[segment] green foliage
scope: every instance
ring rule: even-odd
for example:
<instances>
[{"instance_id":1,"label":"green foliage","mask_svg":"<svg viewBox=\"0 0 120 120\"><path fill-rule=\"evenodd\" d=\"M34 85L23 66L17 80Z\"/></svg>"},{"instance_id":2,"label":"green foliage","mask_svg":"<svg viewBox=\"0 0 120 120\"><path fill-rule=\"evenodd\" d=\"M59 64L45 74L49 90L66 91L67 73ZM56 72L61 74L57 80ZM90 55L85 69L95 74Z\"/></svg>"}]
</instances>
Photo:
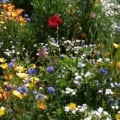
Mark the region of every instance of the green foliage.
<instances>
[{"instance_id":1,"label":"green foliage","mask_svg":"<svg viewBox=\"0 0 120 120\"><path fill-rule=\"evenodd\" d=\"M26 0L10 0L12 4L13 4L17 7L15 8L20 8L24 9L24 13L26 13L30 15L33 13L33 6L31 4L33 0L28 0L30 1Z\"/></svg>"},{"instance_id":2,"label":"green foliage","mask_svg":"<svg viewBox=\"0 0 120 120\"><path fill-rule=\"evenodd\" d=\"M1 48L2 49L1 52L1 57L8 48L9 51L8 52L12 51L11 52L14 50L16 52L14 52L10 55L11 57L16 56L17 56L17 52L19 52L21 57L25 56L24 55L23 50L24 52L27 51L25 52L30 51L32 52L29 52L32 54L33 51L31 51L31 48L33 48L34 42L35 44L35 39L33 33L32 35L32 30L30 25L26 23L18 23L15 21L9 21L5 22L5 25L7 29L3 29L0 34L1 34L1 41L3 44Z\"/></svg>"},{"instance_id":3,"label":"green foliage","mask_svg":"<svg viewBox=\"0 0 120 120\"><path fill-rule=\"evenodd\" d=\"M112 18L106 14L100 1L92 0L65 0L39 0L23 1L21 0L17 1L11 0L18 8L20 7L25 8L25 12L30 11L28 12L31 16L32 20L29 24L25 21L19 23L17 19L13 20L14 16L12 16L12 21L2 17L6 15L1 8L0 19L0 49L1 47L0 56L0 118L6 120L10 119L24 120L41 120L77 120L82 119L105 120L108 118L111 120L115 118L115 116L119 110L120 102L120 82L119 84L120 76L120 44L113 44L118 37L119 31L115 34L112 28ZM54 15L59 15L64 22L59 27L51 28L48 24L48 19ZM119 17L116 16L115 20L118 21ZM52 91L47 89L52 86ZM4 8L5 10L9 10L8 8ZM5 112L3 108L3 107L5 107Z\"/></svg>"}]
</instances>

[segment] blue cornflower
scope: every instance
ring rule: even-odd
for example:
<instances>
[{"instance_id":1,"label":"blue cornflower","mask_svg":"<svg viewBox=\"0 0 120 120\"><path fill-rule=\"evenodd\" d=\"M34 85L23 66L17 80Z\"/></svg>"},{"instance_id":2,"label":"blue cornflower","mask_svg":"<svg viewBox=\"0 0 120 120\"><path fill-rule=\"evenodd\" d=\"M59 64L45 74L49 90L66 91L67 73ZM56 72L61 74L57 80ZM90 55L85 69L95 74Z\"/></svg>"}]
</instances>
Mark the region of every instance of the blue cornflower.
<instances>
[{"instance_id":1,"label":"blue cornflower","mask_svg":"<svg viewBox=\"0 0 120 120\"><path fill-rule=\"evenodd\" d=\"M52 66L48 66L50 67L47 67L46 71L47 69L47 72L51 73L54 72L54 67Z\"/></svg>"},{"instance_id":2,"label":"blue cornflower","mask_svg":"<svg viewBox=\"0 0 120 120\"><path fill-rule=\"evenodd\" d=\"M11 62L7 65L11 68L15 67L15 64L12 62Z\"/></svg>"},{"instance_id":3,"label":"blue cornflower","mask_svg":"<svg viewBox=\"0 0 120 120\"><path fill-rule=\"evenodd\" d=\"M52 94L55 93L55 88L53 87L48 87L48 93Z\"/></svg>"},{"instance_id":4,"label":"blue cornflower","mask_svg":"<svg viewBox=\"0 0 120 120\"><path fill-rule=\"evenodd\" d=\"M99 71L101 74L107 75L108 73L108 71L106 69L102 68L100 68Z\"/></svg>"},{"instance_id":5,"label":"blue cornflower","mask_svg":"<svg viewBox=\"0 0 120 120\"><path fill-rule=\"evenodd\" d=\"M22 94L27 93L28 92L28 88L25 86L20 86L22 87L18 87L17 90L19 92Z\"/></svg>"},{"instance_id":6,"label":"blue cornflower","mask_svg":"<svg viewBox=\"0 0 120 120\"><path fill-rule=\"evenodd\" d=\"M34 68L29 68L28 70L28 74L36 74L36 69Z\"/></svg>"}]
</instances>

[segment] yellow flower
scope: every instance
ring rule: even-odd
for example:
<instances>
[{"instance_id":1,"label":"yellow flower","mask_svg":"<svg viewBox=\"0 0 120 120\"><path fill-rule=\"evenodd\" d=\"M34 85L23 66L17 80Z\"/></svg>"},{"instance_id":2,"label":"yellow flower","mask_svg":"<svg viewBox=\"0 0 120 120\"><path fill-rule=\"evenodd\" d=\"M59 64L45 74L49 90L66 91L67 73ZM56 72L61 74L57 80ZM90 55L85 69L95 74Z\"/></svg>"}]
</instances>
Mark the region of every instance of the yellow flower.
<instances>
[{"instance_id":1,"label":"yellow flower","mask_svg":"<svg viewBox=\"0 0 120 120\"><path fill-rule=\"evenodd\" d=\"M4 115L5 113L5 107L0 107L0 117Z\"/></svg>"},{"instance_id":2,"label":"yellow flower","mask_svg":"<svg viewBox=\"0 0 120 120\"><path fill-rule=\"evenodd\" d=\"M0 21L0 24L4 24L5 22L4 21Z\"/></svg>"},{"instance_id":3,"label":"yellow flower","mask_svg":"<svg viewBox=\"0 0 120 120\"><path fill-rule=\"evenodd\" d=\"M76 106L76 104L74 103L70 103L68 106L70 110L75 110Z\"/></svg>"},{"instance_id":4,"label":"yellow flower","mask_svg":"<svg viewBox=\"0 0 120 120\"><path fill-rule=\"evenodd\" d=\"M6 30L8 28L5 26L2 28Z\"/></svg>"},{"instance_id":5,"label":"yellow flower","mask_svg":"<svg viewBox=\"0 0 120 120\"><path fill-rule=\"evenodd\" d=\"M47 105L45 103L41 102L38 104L38 108L42 109L43 110L47 109Z\"/></svg>"},{"instance_id":6,"label":"yellow flower","mask_svg":"<svg viewBox=\"0 0 120 120\"><path fill-rule=\"evenodd\" d=\"M46 95L44 99L46 100L49 100L49 97L47 96Z\"/></svg>"},{"instance_id":7,"label":"yellow flower","mask_svg":"<svg viewBox=\"0 0 120 120\"><path fill-rule=\"evenodd\" d=\"M18 72L24 72L25 70L24 66L18 66L14 69Z\"/></svg>"},{"instance_id":8,"label":"yellow flower","mask_svg":"<svg viewBox=\"0 0 120 120\"><path fill-rule=\"evenodd\" d=\"M115 43L113 45L115 49L116 47L116 50L119 46L119 45Z\"/></svg>"},{"instance_id":9,"label":"yellow flower","mask_svg":"<svg viewBox=\"0 0 120 120\"><path fill-rule=\"evenodd\" d=\"M39 82L39 78L35 77L31 77L31 82L25 85L30 88L31 88L35 85L38 80Z\"/></svg>"},{"instance_id":10,"label":"yellow flower","mask_svg":"<svg viewBox=\"0 0 120 120\"><path fill-rule=\"evenodd\" d=\"M14 90L13 93L13 95L21 99L22 99L24 95L19 92L16 90Z\"/></svg>"},{"instance_id":11,"label":"yellow flower","mask_svg":"<svg viewBox=\"0 0 120 120\"><path fill-rule=\"evenodd\" d=\"M117 95L117 92L113 92L112 95L114 97L118 96Z\"/></svg>"},{"instance_id":12,"label":"yellow flower","mask_svg":"<svg viewBox=\"0 0 120 120\"><path fill-rule=\"evenodd\" d=\"M31 77L31 81L34 82L40 81L39 80L39 78L37 77Z\"/></svg>"},{"instance_id":13,"label":"yellow flower","mask_svg":"<svg viewBox=\"0 0 120 120\"><path fill-rule=\"evenodd\" d=\"M6 59L4 58L0 58L0 62L2 63L6 62Z\"/></svg>"},{"instance_id":14,"label":"yellow flower","mask_svg":"<svg viewBox=\"0 0 120 120\"><path fill-rule=\"evenodd\" d=\"M117 61L116 63L116 67L119 68L120 68L120 61Z\"/></svg>"},{"instance_id":15,"label":"yellow flower","mask_svg":"<svg viewBox=\"0 0 120 120\"><path fill-rule=\"evenodd\" d=\"M33 68L36 68L36 65L34 64L29 65Z\"/></svg>"},{"instance_id":16,"label":"yellow flower","mask_svg":"<svg viewBox=\"0 0 120 120\"><path fill-rule=\"evenodd\" d=\"M99 49L100 47L101 49L104 48L104 44L103 43L100 43L97 45Z\"/></svg>"},{"instance_id":17,"label":"yellow flower","mask_svg":"<svg viewBox=\"0 0 120 120\"><path fill-rule=\"evenodd\" d=\"M44 73L45 69L43 66L41 66L39 67L40 71L43 71Z\"/></svg>"},{"instance_id":18,"label":"yellow flower","mask_svg":"<svg viewBox=\"0 0 120 120\"><path fill-rule=\"evenodd\" d=\"M6 63L2 64L0 66L2 69L7 69L8 68L8 64Z\"/></svg>"},{"instance_id":19,"label":"yellow flower","mask_svg":"<svg viewBox=\"0 0 120 120\"><path fill-rule=\"evenodd\" d=\"M16 73L16 74L19 78L24 79L28 78L28 74L24 73Z\"/></svg>"},{"instance_id":20,"label":"yellow flower","mask_svg":"<svg viewBox=\"0 0 120 120\"><path fill-rule=\"evenodd\" d=\"M98 6L99 0L94 0L95 5Z\"/></svg>"},{"instance_id":21,"label":"yellow flower","mask_svg":"<svg viewBox=\"0 0 120 120\"><path fill-rule=\"evenodd\" d=\"M119 113L117 114L116 115L116 120L120 120L120 113Z\"/></svg>"},{"instance_id":22,"label":"yellow flower","mask_svg":"<svg viewBox=\"0 0 120 120\"><path fill-rule=\"evenodd\" d=\"M0 86L0 93L4 91L3 90Z\"/></svg>"},{"instance_id":23,"label":"yellow flower","mask_svg":"<svg viewBox=\"0 0 120 120\"><path fill-rule=\"evenodd\" d=\"M3 85L6 86L10 85L10 83L5 81L4 83L3 81Z\"/></svg>"}]
</instances>

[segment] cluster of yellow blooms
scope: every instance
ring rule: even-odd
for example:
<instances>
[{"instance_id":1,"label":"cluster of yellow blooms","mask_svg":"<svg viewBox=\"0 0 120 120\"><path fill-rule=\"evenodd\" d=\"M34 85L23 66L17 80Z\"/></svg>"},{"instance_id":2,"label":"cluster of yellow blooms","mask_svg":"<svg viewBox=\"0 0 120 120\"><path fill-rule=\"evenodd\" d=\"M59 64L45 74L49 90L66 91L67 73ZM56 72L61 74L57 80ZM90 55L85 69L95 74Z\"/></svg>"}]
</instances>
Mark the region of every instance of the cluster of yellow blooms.
<instances>
[{"instance_id":1,"label":"cluster of yellow blooms","mask_svg":"<svg viewBox=\"0 0 120 120\"><path fill-rule=\"evenodd\" d=\"M3 86L0 87L0 102L3 102L7 100L8 98L13 96L19 99L22 99L29 94L26 93L22 94L18 91L14 87L17 87L15 83L14 85L12 82L12 78L13 80L15 76L16 77L19 79L22 79L21 83L22 81L23 85L27 79L30 78L31 82L30 82L24 85L30 89L35 88L36 83L39 81L40 81L38 77L28 75L28 73L26 73L26 69L28 68L26 68L22 65L20 65L16 62L14 62L14 72L11 71L11 69L9 69L9 66L7 62L7 58L6 60L3 56L1 59L0 57L0 68L4 71L5 69L8 73L5 72L4 75L3 74L0 78L3 79ZM44 97L40 100L37 101L37 106L35 106L39 109L43 110L47 109L47 105L46 105L45 101L49 99L50 98L46 95L44 95ZM0 107L0 117L4 115L5 113L5 107ZM12 91L8 91L5 89L3 89L8 87L6 86L14 86L13 89ZM36 65L34 64L30 64L31 69L32 68L36 68ZM14 73L15 71L15 75Z\"/></svg>"}]
</instances>

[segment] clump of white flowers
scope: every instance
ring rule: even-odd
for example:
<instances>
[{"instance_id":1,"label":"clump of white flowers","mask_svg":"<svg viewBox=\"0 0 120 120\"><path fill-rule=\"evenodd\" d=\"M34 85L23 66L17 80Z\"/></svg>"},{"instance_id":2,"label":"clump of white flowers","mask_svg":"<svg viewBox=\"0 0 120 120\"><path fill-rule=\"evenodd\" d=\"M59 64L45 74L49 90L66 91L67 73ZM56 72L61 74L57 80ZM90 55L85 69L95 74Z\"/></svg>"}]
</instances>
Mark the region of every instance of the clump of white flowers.
<instances>
[{"instance_id":1,"label":"clump of white flowers","mask_svg":"<svg viewBox=\"0 0 120 120\"><path fill-rule=\"evenodd\" d=\"M91 107L87 106L87 104L77 105L75 103L71 103L69 104L64 107L64 111L69 114L70 113L72 113L71 118L73 115L74 119L76 115L78 119L78 115L80 119L81 120L112 120L111 115L101 107L99 107L99 108L95 110L89 108Z\"/></svg>"}]
</instances>

